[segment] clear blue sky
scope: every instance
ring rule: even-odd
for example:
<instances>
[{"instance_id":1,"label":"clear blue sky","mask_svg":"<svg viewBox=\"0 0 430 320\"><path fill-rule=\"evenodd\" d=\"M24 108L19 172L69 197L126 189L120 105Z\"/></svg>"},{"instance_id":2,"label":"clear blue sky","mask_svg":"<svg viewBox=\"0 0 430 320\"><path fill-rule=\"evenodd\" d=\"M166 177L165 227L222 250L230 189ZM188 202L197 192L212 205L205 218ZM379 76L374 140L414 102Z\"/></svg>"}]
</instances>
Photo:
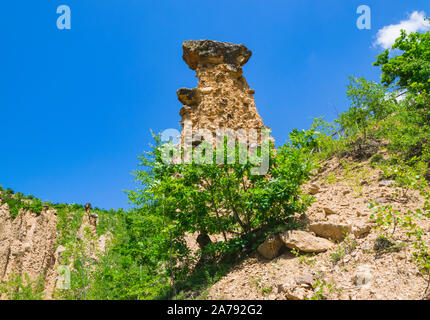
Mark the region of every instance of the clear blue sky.
<instances>
[{"instance_id":1,"label":"clear blue sky","mask_svg":"<svg viewBox=\"0 0 430 320\"><path fill-rule=\"evenodd\" d=\"M150 129L158 132L168 128L179 128L179 110L181 106L175 95L179 87L195 87L195 75L182 60L181 41L193 39L209 39L245 44L254 53L243 70L248 82L254 89L257 107L266 125L270 126L278 144L284 142L291 129L308 127L314 117L324 115L330 120L347 108L345 88L348 75L361 76L374 80L379 80L379 71L370 65L382 49L372 46L379 28L398 23L416 10L430 14L430 2L426 0L354 1L266 0L171 1L121 0L23 0L19 1L0 1L1 63L0 79L1 143L0 166L0 185L50 201L83 203L90 201L93 205L105 208L127 207L124 189L134 188L131 174L138 162L136 156L146 149L151 140ZM71 6L72 30L57 30L57 7L63 4ZM357 7L366 3L371 9L371 30L360 30L356 27Z\"/></svg>"}]
</instances>

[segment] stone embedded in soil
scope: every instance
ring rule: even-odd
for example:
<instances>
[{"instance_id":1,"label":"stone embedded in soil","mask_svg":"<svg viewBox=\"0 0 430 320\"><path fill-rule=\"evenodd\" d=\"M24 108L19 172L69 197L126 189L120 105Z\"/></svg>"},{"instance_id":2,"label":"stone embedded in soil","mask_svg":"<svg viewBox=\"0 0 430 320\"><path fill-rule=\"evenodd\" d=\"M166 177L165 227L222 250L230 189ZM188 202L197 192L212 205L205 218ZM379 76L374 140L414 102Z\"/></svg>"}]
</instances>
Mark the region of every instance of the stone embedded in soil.
<instances>
[{"instance_id":1,"label":"stone embedded in soil","mask_svg":"<svg viewBox=\"0 0 430 320\"><path fill-rule=\"evenodd\" d=\"M328 174L334 174L341 177L345 174L342 167L338 166L339 160L333 158L331 167L338 168L334 171L328 170L314 182L322 186L324 192L317 194L318 200L307 210L306 215L311 223L323 222L344 223L352 226L351 238L355 243L352 251L353 246L348 247L342 261L333 266L333 253L341 244L335 246L327 252L319 254L312 259L313 264L306 264L307 260L298 259L290 255L281 256L276 263L267 263L256 258L249 258L247 264L239 267L239 271L233 271L229 277L240 272L242 277L260 278L264 275L275 275L275 280L268 281L274 285L277 299L303 299L305 295L309 298L315 295L315 291L295 282L297 277L308 272L313 274L315 278L333 285L333 291L324 290L325 299L359 299L363 300L374 299L422 299L427 285L426 279L419 274L413 255L412 243L408 243L400 252L393 252L389 250L381 252L376 260L373 246L379 234L378 230L373 229L374 223L369 218L372 212L368 207L369 199L384 197L398 205L402 212L415 209L421 207L425 200L418 191L410 190L411 199L407 202L394 201L391 188L378 186L378 173L368 177L369 187L363 188L363 194L357 198L356 193L345 194L352 186L340 180L332 184L323 185L323 181ZM240 299L267 299L268 295L247 286L241 294ZM423 237L428 244L430 240L430 223L428 219L417 219L418 225L424 230ZM339 212L325 217L322 207L328 207ZM405 241L406 236L400 228L396 228L395 236ZM349 207L341 207L340 203L350 203ZM225 282L215 285L216 288L222 287ZM235 288L239 285L235 283L230 285ZM219 294L211 298L222 298ZM384 249L387 245L383 245L380 249ZM304 190L309 191L309 186Z\"/></svg>"},{"instance_id":2,"label":"stone embedded in soil","mask_svg":"<svg viewBox=\"0 0 430 320\"><path fill-rule=\"evenodd\" d=\"M309 193L312 195L314 195L320 192L320 187L316 184L311 184L311 186L309 188Z\"/></svg>"},{"instance_id":3,"label":"stone embedded in soil","mask_svg":"<svg viewBox=\"0 0 430 320\"><path fill-rule=\"evenodd\" d=\"M337 214L337 212L327 207L324 207L323 209L326 215L328 215Z\"/></svg>"},{"instance_id":4,"label":"stone embedded in soil","mask_svg":"<svg viewBox=\"0 0 430 320\"><path fill-rule=\"evenodd\" d=\"M286 295L287 299L292 300L304 300L309 298L310 296L310 291L302 287L294 287L296 288L289 289L286 291Z\"/></svg>"},{"instance_id":5,"label":"stone embedded in soil","mask_svg":"<svg viewBox=\"0 0 430 320\"><path fill-rule=\"evenodd\" d=\"M384 197L379 197L381 198L377 198L375 201L376 203L381 204L390 202L390 201L389 199Z\"/></svg>"},{"instance_id":6,"label":"stone embedded in soil","mask_svg":"<svg viewBox=\"0 0 430 320\"><path fill-rule=\"evenodd\" d=\"M278 255L280 250L283 246L283 243L279 237L279 236L275 235L271 235L266 238L266 239L257 249L258 253L262 255L265 258L270 260L276 258Z\"/></svg>"},{"instance_id":7,"label":"stone embedded in soil","mask_svg":"<svg viewBox=\"0 0 430 320\"><path fill-rule=\"evenodd\" d=\"M323 222L316 222L318 223L313 223L309 225L309 230L315 233L316 235L336 241L340 241L345 238L347 234L352 232L352 226L348 224L341 223Z\"/></svg>"},{"instance_id":8,"label":"stone embedded in soil","mask_svg":"<svg viewBox=\"0 0 430 320\"><path fill-rule=\"evenodd\" d=\"M331 248L335 245L330 241L326 239L314 236L307 232L299 230L290 230L283 233L281 233L280 237L283 242L288 248L292 249L296 249L303 252L308 252L312 253L313 252L317 253L326 251Z\"/></svg>"},{"instance_id":9,"label":"stone embedded in soil","mask_svg":"<svg viewBox=\"0 0 430 320\"><path fill-rule=\"evenodd\" d=\"M353 233L355 237L360 238L366 236L371 230L371 226L368 224L358 224L352 226L352 233Z\"/></svg>"},{"instance_id":10,"label":"stone embedded in soil","mask_svg":"<svg viewBox=\"0 0 430 320\"><path fill-rule=\"evenodd\" d=\"M312 275L308 274L304 274L302 275L296 276L295 279L296 284L301 285L306 285L312 287L314 283L314 280Z\"/></svg>"}]
</instances>

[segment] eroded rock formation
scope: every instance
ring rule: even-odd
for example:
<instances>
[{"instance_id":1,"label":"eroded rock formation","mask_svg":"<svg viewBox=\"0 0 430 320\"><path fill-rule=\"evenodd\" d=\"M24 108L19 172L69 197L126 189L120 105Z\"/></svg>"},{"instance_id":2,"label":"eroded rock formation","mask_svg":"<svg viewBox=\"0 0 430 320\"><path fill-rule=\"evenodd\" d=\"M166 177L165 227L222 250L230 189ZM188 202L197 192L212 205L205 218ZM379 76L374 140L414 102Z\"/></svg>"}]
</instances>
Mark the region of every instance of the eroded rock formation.
<instances>
[{"instance_id":1,"label":"eroded rock formation","mask_svg":"<svg viewBox=\"0 0 430 320\"><path fill-rule=\"evenodd\" d=\"M43 298L52 299L54 293L61 283L62 279L59 272L59 268L67 268L72 269L72 262L66 263L63 255L68 249L69 260L73 261L73 252L76 246L84 248L88 263L93 263L92 267L98 260L99 255L104 253L106 247L113 235L109 232L98 237L95 228L94 222L87 214L83 215L79 229L76 234L77 243L68 243L68 248L57 244L59 233L57 226L58 218L54 209L44 209L40 215L30 211L21 209L16 218L13 220L7 203L2 204L0 199L0 284L18 276L26 282L26 275L31 282L43 280ZM9 298L4 294L0 293L0 300Z\"/></svg>"},{"instance_id":2,"label":"eroded rock formation","mask_svg":"<svg viewBox=\"0 0 430 320\"><path fill-rule=\"evenodd\" d=\"M36 281L40 276L44 277L46 298L50 296L56 283L57 275L54 268L56 262L55 251L55 245L57 233L57 216L50 210L39 215L37 215L29 211L21 210L16 218L12 221L8 205L0 203L0 281L9 279L12 274L24 276L24 273L28 275L31 281Z\"/></svg>"},{"instance_id":3,"label":"eroded rock formation","mask_svg":"<svg viewBox=\"0 0 430 320\"><path fill-rule=\"evenodd\" d=\"M257 111L253 95L255 91L250 88L245 78L242 74L242 66L251 58L252 52L242 44L234 44L208 40L192 40L183 42L183 58L190 68L195 71L199 80L196 89L182 88L177 91L179 101L183 103L180 113L182 126L191 125L193 132L197 129L208 129L215 137L216 129L246 130L255 129L259 132L264 126L262 119ZM198 136L192 136L194 146L200 142ZM184 130L182 130L180 141L184 141Z\"/></svg>"}]
</instances>

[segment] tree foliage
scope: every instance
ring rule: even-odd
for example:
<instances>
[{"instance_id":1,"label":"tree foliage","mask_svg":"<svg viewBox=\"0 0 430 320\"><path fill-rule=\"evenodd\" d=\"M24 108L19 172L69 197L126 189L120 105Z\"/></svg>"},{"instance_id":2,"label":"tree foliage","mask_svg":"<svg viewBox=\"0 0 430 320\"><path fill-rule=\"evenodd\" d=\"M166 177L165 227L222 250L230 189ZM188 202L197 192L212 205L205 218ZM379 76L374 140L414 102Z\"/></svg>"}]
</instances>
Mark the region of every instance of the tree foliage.
<instances>
[{"instance_id":1,"label":"tree foliage","mask_svg":"<svg viewBox=\"0 0 430 320\"><path fill-rule=\"evenodd\" d=\"M410 91L415 93L430 92L430 32L425 33L413 32L408 34L402 29L401 35L395 42L391 48L386 50L378 56L374 66L381 66L382 76L382 83L388 86L395 84L398 88ZM397 50L401 50L401 54L390 57L390 54L395 54Z\"/></svg>"}]
</instances>

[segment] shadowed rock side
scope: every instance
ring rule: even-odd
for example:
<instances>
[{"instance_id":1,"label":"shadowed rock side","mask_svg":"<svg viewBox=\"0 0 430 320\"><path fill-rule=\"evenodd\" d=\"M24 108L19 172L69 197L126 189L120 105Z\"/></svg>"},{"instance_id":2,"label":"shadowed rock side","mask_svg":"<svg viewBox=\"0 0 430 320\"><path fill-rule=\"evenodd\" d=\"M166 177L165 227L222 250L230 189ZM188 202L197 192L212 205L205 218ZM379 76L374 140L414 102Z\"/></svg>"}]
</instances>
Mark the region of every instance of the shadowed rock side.
<instances>
[{"instance_id":1,"label":"shadowed rock side","mask_svg":"<svg viewBox=\"0 0 430 320\"><path fill-rule=\"evenodd\" d=\"M193 129L207 129L214 135L217 129L247 130L252 129L259 130L264 127L262 119L258 113L253 96L254 90L250 88L242 73L242 67L251 57L252 52L241 44L234 44L208 40L192 40L183 42L183 58L190 68L196 71L198 79L198 86L192 89L182 88L177 91L179 101L184 104L180 111L182 127L190 120ZM184 142L184 129L181 134L181 141ZM193 137L193 144L197 138Z\"/></svg>"}]
</instances>

